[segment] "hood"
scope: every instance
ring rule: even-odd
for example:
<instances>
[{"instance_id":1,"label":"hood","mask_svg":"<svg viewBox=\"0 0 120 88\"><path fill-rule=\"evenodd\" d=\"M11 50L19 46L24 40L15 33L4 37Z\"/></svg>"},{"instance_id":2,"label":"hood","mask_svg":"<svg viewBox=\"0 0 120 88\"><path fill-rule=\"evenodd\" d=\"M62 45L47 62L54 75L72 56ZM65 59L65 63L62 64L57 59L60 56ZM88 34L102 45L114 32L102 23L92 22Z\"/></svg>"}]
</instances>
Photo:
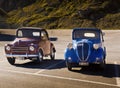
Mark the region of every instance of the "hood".
<instances>
[{"instance_id":1,"label":"hood","mask_svg":"<svg viewBox=\"0 0 120 88\"><path fill-rule=\"evenodd\" d=\"M73 40L73 43L77 43L75 44L82 43L93 43L93 42L87 39L81 39L79 40Z\"/></svg>"},{"instance_id":2,"label":"hood","mask_svg":"<svg viewBox=\"0 0 120 88\"><path fill-rule=\"evenodd\" d=\"M96 39L77 39L72 41L74 42L72 43L78 43L82 42L87 43L92 43L92 44L96 43L100 43L100 40Z\"/></svg>"},{"instance_id":3,"label":"hood","mask_svg":"<svg viewBox=\"0 0 120 88\"><path fill-rule=\"evenodd\" d=\"M27 38L16 38L11 44L15 46L27 46L31 44L38 44L40 40L40 39Z\"/></svg>"}]
</instances>

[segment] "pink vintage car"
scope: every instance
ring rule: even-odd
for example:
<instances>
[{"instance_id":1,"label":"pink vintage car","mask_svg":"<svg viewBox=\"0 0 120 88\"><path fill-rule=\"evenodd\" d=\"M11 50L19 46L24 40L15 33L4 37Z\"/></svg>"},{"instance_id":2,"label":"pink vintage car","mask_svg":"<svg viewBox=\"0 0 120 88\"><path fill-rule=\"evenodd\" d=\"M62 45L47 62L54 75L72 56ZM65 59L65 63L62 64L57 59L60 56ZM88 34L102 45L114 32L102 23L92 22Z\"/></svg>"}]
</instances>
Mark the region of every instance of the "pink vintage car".
<instances>
[{"instance_id":1,"label":"pink vintage car","mask_svg":"<svg viewBox=\"0 0 120 88\"><path fill-rule=\"evenodd\" d=\"M55 52L56 52L54 44L50 42L52 41L49 40L49 38L48 34L46 30L41 28L28 27L24 27L22 28L18 28L16 32L16 37L14 41L9 44L5 45L5 51L8 62L13 65L14 63L15 65L15 61L17 58L26 59L34 60L35 61L40 62L42 61L44 56L47 57L45 56L50 56L51 60L54 60L55 58Z\"/></svg>"}]
</instances>

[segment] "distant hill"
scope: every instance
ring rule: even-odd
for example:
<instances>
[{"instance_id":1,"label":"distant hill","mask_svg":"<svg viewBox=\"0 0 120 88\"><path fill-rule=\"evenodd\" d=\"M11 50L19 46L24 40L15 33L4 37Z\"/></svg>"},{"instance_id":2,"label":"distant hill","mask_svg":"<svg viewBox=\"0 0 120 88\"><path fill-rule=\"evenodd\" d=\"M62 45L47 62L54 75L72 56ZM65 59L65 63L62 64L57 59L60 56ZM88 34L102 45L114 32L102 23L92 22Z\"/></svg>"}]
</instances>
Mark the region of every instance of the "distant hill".
<instances>
[{"instance_id":1,"label":"distant hill","mask_svg":"<svg viewBox=\"0 0 120 88\"><path fill-rule=\"evenodd\" d=\"M109 28L120 28L120 0L1 0L0 3L0 7L7 11L9 16L6 20L7 24L9 24L11 28L16 28L20 26L34 26L46 28L50 29L61 28L65 28L84 27L90 27Z\"/></svg>"},{"instance_id":2,"label":"distant hill","mask_svg":"<svg viewBox=\"0 0 120 88\"><path fill-rule=\"evenodd\" d=\"M9 11L11 11L15 9L22 8L33 3L37 1L38 0L0 0L0 8L1 8L8 12Z\"/></svg>"}]
</instances>

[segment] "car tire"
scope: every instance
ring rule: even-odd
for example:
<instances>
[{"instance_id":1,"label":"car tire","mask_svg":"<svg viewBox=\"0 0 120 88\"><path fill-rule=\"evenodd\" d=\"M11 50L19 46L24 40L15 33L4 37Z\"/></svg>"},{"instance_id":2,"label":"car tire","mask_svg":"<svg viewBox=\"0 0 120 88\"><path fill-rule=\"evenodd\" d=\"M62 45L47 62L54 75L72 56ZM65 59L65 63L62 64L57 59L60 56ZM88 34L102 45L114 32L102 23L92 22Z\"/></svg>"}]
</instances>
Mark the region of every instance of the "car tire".
<instances>
[{"instance_id":1,"label":"car tire","mask_svg":"<svg viewBox=\"0 0 120 88\"><path fill-rule=\"evenodd\" d=\"M38 55L36 62L41 63L39 62L43 61L43 54L42 50L39 50Z\"/></svg>"},{"instance_id":2,"label":"car tire","mask_svg":"<svg viewBox=\"0 0 120 88\"><path fill-rule=\"evenodd\" d=\"M51 60L54 60L55 58L55 52L54 48L53 48L50 55Z\"/></svg>"},{"instance_id":3,"label":"car tire","mask_svg":"<svg viewBox=\"0 0 120 88\"><path fill-rule=\"evenodd\" d=\"M12 65L16 64L15 63L15 58L13 58L7 57L8 62Z\"/></svg>"},{"instance_id":4,"label":"car tire","mask_svg":"<svg viewBox=\"0 0 120 88\"><path fill-rule=\"evenodd\" d=\"M106 62L104 58L103 62L100 63L100 69L104 70L105 68Z\"/></svg>"},{"instance_id":5,"label":"car tire","mask_svg":"<svg viewBox=\"0 0 120 88\"><path fill-rule=\"evenodd\" d=\"M72 68L71 63L70 63L66 61L66 65L69 71L72 71Z\"/></svg>"}]
</instances>

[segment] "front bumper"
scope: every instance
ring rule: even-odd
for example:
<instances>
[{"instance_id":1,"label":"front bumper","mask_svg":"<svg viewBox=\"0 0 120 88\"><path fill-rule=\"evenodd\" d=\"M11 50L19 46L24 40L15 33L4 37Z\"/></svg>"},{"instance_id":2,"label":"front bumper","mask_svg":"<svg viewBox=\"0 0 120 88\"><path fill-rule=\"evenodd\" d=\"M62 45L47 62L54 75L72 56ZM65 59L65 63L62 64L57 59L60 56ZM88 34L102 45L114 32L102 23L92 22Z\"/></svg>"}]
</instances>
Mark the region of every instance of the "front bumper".
<instances>
[{"instance_id":1,"label":"front bumper","mask_svg":"<svg viewBox=\"0 0 120 88\"><path fill-rule=\"evenodd\" d=\"M16 55L12 54L6 54L6 57L27 57L25 58L32 57L38 57L38 55L36 54L21 54L23 55L14 54Z\"/></svg>"},{"instance_id":2,"label":"front bumper","mask_svg":"<svg viewBox=\"0 0 120 88\"><path fill-rule=\"evenodd\" d=\"M91 63L87 62L82 62L78 63L68 63L71 64L72 67L80 67L89 66L93 64L98 65L102 63L100 62L95 62Z\"/></svg>"}]
</instances>

